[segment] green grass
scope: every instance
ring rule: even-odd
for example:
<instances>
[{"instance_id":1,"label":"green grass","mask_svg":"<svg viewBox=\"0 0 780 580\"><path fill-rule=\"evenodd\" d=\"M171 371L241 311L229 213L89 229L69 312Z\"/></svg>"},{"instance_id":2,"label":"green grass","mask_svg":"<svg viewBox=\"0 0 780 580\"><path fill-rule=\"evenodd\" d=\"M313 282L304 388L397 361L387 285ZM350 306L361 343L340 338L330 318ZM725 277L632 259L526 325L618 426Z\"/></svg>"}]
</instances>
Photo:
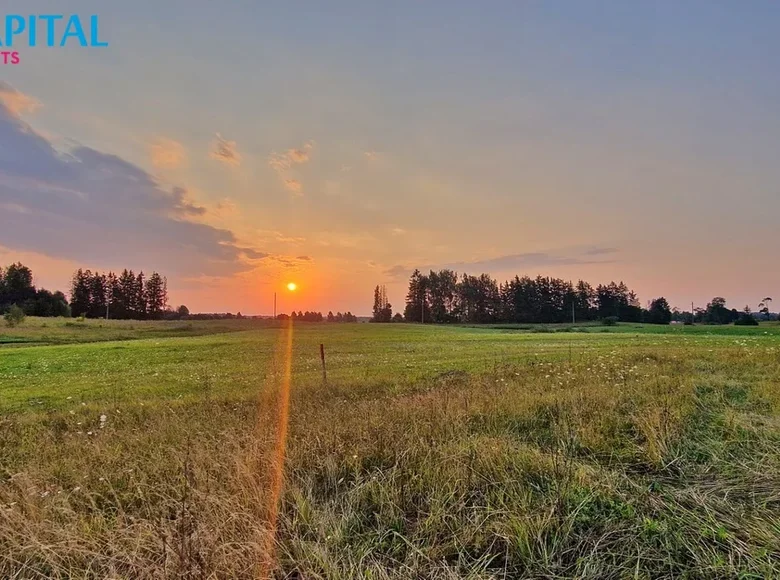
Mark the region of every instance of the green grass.
<instances>
[{"instance_id":1,"label":"green grass","mask_svg":"<svg viewBox=\"0 0 780 580\"><path fill-rule=\"evenodd\" d=\"M721 577L762 578L780 576L780 335L777 324L751 328L688 327L679 329L626 325L573 329L434 327L413 325L299 324L294 329L289 437L273 567L275 576L304 578ZM277 396L284 368L284 328L257 321L171 323L84 323L88 328L30 320L18 329L4 329L0 358L0 577L253 577L266 556L272 451L278 431ZM328 381L322 382L319 344L326 348Z\"/></svg>"},{"instance_id":2,"label":"green grass","mask_svg":"<svg viewBox=\"0 0 780 580\"><path fill-rule=\"evenodd\" d=\"M105 341L122 341L143 338L165 338L195 336L208 334L232 332L274 325L272 321L260 321L248 319L234 320L180 321L143 322L128 320L90 320L58 318L38 318L28 317L22 325L10 328L0 325L0 348L6 345L17 345L21 343L32 345L65 344Z\"/></svg>"}]
</instances>

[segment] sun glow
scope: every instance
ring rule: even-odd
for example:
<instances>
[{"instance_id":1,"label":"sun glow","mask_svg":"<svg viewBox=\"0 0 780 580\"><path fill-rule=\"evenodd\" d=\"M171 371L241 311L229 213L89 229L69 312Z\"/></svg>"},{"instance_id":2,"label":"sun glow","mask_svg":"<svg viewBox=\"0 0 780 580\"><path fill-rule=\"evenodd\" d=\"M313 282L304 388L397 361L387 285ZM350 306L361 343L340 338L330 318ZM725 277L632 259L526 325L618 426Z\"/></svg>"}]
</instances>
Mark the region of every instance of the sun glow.
<instances>
[{"instance_id":1,"label":"sun glow","mask_svg":"<svg viewBox=\"0 0 780 580\"><path fill-rule=\"evenodd\" d=\"M297 288L297 284L293 282L289 282L287 285L287 289L292 292L293 290L294 292Z\"/></svg>"}]
</instances>

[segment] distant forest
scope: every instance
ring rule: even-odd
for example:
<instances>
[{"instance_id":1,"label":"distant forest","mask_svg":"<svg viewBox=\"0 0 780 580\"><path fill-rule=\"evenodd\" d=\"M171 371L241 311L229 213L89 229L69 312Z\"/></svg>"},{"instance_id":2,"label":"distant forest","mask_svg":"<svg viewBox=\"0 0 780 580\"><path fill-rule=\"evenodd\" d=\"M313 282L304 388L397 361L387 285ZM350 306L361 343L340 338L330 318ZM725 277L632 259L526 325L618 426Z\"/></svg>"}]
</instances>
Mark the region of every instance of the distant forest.
<instances>
[{"instance_id":1,"label":"distant forest","mask_svg":"<svg viewBox=\"0 0 780 580\"><path fill-rule=\"evenodd\" d=\"M66 296L60 291L53 292L43 289L37 289L33 284L33 274L29 268L20 263L16 263L4 268L0 267L0 313L6 313L14 306L22 309L26 315L48 317L64 316L69 317L71 313Z\"/></svg>"},{"instance_id":2,"label":"distant forest","mask_svg":"<svg viewBox=\"0 0 780 580\"><path fill-rule=\"evenodd\" d=\"M474 276L445 269L422 274L418 269L410 277L403 314L394 314L384 286L375 286L372 322L463 323L555 323L601 321L608 324L620 321L665 324L672 322L715 324L757 324L758 319L775 319L770 309L772 300L769 296L761 300L755 312L748 305L740 311L727 307L725 298L715 297L705 307L686 312L671 308L664 296L657 298L642 306L635 292L623 282L593 285L581 280L574 283L557 278L518 276L501 284L487 274ZM69 301L63 292L35 288L32 271L20 262L0 269L0 314L7 313L13 308L23 315L49 317L54 316L121 319L221 319L246 318L239 313L191 314L184 304L173 310L168 304L167 279L155 271L148 276L125 269L119 274L78 269L72 277ZM324 315L320 312L298 311L276 317L307 322L356 322L358 317L349 312Z\"/></svg>"},{"instance_id":3,"label":"distant forest","mask_svg":"<svg viewBox=\"0 0 780 580\"><path fill-rule=\"evenodd\" d=\"M154 271L147 279L142 271L136 275L132 270L125 269L119 276L112 272L105 274L79 269L73 276L71 286L71 299L70 306L72 315L78 317L120 319L145 319L158 320L176 313L168 308L167 279ZM179 309L186 310L186 306Z\"/></svg>"},{"instance_id":4,"label":"distant forest","mask_svg":"<svg viewBox=\"0 0 780 580\"><path fill-rule=\"evenodd\" d=\"M147 277L142 271L137 274L132 270L125 269L119 274L79 269L73 274L70 290L70 303L63 292L52 292L34 287L32 270L19 262L4 268L0 267L0 314L9 312L12 308L27 316L54 317L72 317L147 320L166 320L187 319L194 320L239 319L248 318L239 313L191 313L184 304L174 309L168 305L167 279L156 271ZM290 319L308 322L357 322L358 318L350 312L324 315L320 312L293 312L289 315L280 313L276 319Z\"/></svg>"},{"instance_id":5,"label":"distant forest","mask_svg":"<svg viewBox=\"0 0 780 580\"><path fill-rule=\"evenodd\" d=\"M608 323L617 321L668 324L673 321L715 324L758 324L749 306L741 311L727 308L725 299L716 296L706 307L687 312L672 309L664 296L650 301L646 308L642 307L636 293L623 282L593 285L581 280L575 284L558 278L518 276L501 284L488 274L459 276L454 271L445 269L424 275L418 270L414 271L409 281L403 318L407 322L440 323L557 323L601 320ZM374 291L374 322L399 321L399 314L393 315L384 287L377 286ZM759 315L769 319L771 298L764 298L759 305Z\"/></svg>"}]
</instances>

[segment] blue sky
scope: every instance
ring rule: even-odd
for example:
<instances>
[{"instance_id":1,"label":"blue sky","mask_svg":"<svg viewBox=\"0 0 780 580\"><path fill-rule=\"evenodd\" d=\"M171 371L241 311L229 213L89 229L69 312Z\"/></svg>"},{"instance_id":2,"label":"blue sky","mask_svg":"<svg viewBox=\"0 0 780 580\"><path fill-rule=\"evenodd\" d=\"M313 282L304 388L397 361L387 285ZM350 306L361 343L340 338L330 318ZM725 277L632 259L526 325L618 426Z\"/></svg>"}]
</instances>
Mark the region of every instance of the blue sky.
<instances>
[{"instance_id":1,"label":"blue sky","mask_svg":"<svg viewBox=\"0 0 780 580\"><path fill-rule=\"evenodd\" d=\"M393 303L401 304L405 274L416 266L458 265L461 270L484 268L500 278L516 273L582 277L595 283L623 278L646 300L662 294L679 306L724 295L732 306L753 305L779 285L776 225L780 211L778 152L780 143L780 78L776 73L780 5L768 2L500 2L286 3L179 1L118 3L5 0L2 13L98 13L107 49L20 49L23 64L0 68L7 103L25 98L38 104L6 111L19 123L4 125L0 202L26 212L16 228L0 228L0 258L30 261L44 286L65 287L72 267L158 269L169 274L173 299L199 310L270 311L270 291L288 279L302 280L299 306L368 312L374 284L388 283ZM52 157L11 156L28 128L59 153L76 151L82 177L69 177L68 187L85 190L104 210L90 218L80 211L56 228L42 208L62 177L46 171ZM83 184L97 167L122 183L122 200ZM123 256L120 244L95 247L85 241L86 234L109 237L123 231L125 246L137 231L136 251ZM20 180L32 170L47 180L46 192ZM143 188L129 185L138 170ZM107 155L117 156L123 164L107 164Z\"/></svg>"}]
</instances>

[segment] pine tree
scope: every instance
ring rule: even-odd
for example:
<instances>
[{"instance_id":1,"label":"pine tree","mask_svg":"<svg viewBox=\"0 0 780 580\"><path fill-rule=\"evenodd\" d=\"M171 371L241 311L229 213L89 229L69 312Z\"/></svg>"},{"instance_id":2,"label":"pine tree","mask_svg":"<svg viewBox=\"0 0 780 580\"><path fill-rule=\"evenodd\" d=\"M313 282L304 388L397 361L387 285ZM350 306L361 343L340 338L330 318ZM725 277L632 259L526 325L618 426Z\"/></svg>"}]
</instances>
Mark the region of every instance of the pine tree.
<instances>
[{"instance_id":1,"label":"pine tree","mask_svg":"<svg viewBox=\"0 0 780 580\"><path fill-rule=\"evenodd\" d=\"M133 292L133 311L135 319L145 319L147 314L147 306L145 288L145 278L142 270L136 277Z\"/></svg>"},{"instance_id":2,"label":"pine tree","mask_svg":"<svg viewBox=\"0 0 780 580\"><path fill-rule=\"evenodd\" d=\"M161 277L159 273L153 272L145 284L144 293L146 301L146 313L149 319L158 320L162 318L167 302L167 280Z\"/></svg>"},{"instance_id":3,"label":"pine tree","mask_svg":"<svg viewBox=\"0 0 780 580\"><path fill-rule=\"evenodd\" d=\"M124 269L118 280L118 289L116 303L117 318L128 319L135 318L136 315L134 310L135 300L135 276L132 270Z\"/></svg>"},{"instance_id":4,"label":"pine tree","mask_svg":"<svg viewBox=\"0 0 780 580\"><path fill-rule=\"evenodd\" d=\"M427 292L429 282L428 277L422 275L418 269L415 269L410 278L404 314L406 321L411 322L430 322L430 311Z\"/></svg>"},{"instance_id":5,"label":"pine tree","mask_svg":"<svg viewBox=\"0 0 780 580\"><path fill-rule=\"evenodd\" d=\"M88 281L92 274L88 269L86 272L80 269L73 275L70 292L71 296L71 312L73 316L78 317L87 315L90 305L90 290Z\"/></svg>"},{"instance_id":6,"label":"pine tree","mask_svg":"<svg viewBox=\"0 0 780 580\"><path fill-rule=\"evenodd\" d=\"M87 316L91 318L104 318L106 314L107 295L106 284L106 276L96 271L91 276L88 281L89 289L89 307Z\"/></svg>"},{"instance_id":7,"label":"pine tree","mask_svg":"<svg viewBox=\"0 0 780 580\"><path fill-rule=\"evenodd\" d=\"M118 305L121 299L121 290L117 277L113 272L109 272L105 279L106 289L107 310L109 318L116 319L121 318L120 313L118 310Z\"/></svg>"},{"instance_id":8,"label":"pine tree","mask_svg":"<svg viewBox=\"0 0 780 580\"><path fill-rule=\"evenodd\" d=\"M378 322L379 314L382 307L381 304L380 291L380 287L377 285L374 290L374 299L373 308L372 312L373 312L372 322Z\"/></svg>"}]
</instances>

